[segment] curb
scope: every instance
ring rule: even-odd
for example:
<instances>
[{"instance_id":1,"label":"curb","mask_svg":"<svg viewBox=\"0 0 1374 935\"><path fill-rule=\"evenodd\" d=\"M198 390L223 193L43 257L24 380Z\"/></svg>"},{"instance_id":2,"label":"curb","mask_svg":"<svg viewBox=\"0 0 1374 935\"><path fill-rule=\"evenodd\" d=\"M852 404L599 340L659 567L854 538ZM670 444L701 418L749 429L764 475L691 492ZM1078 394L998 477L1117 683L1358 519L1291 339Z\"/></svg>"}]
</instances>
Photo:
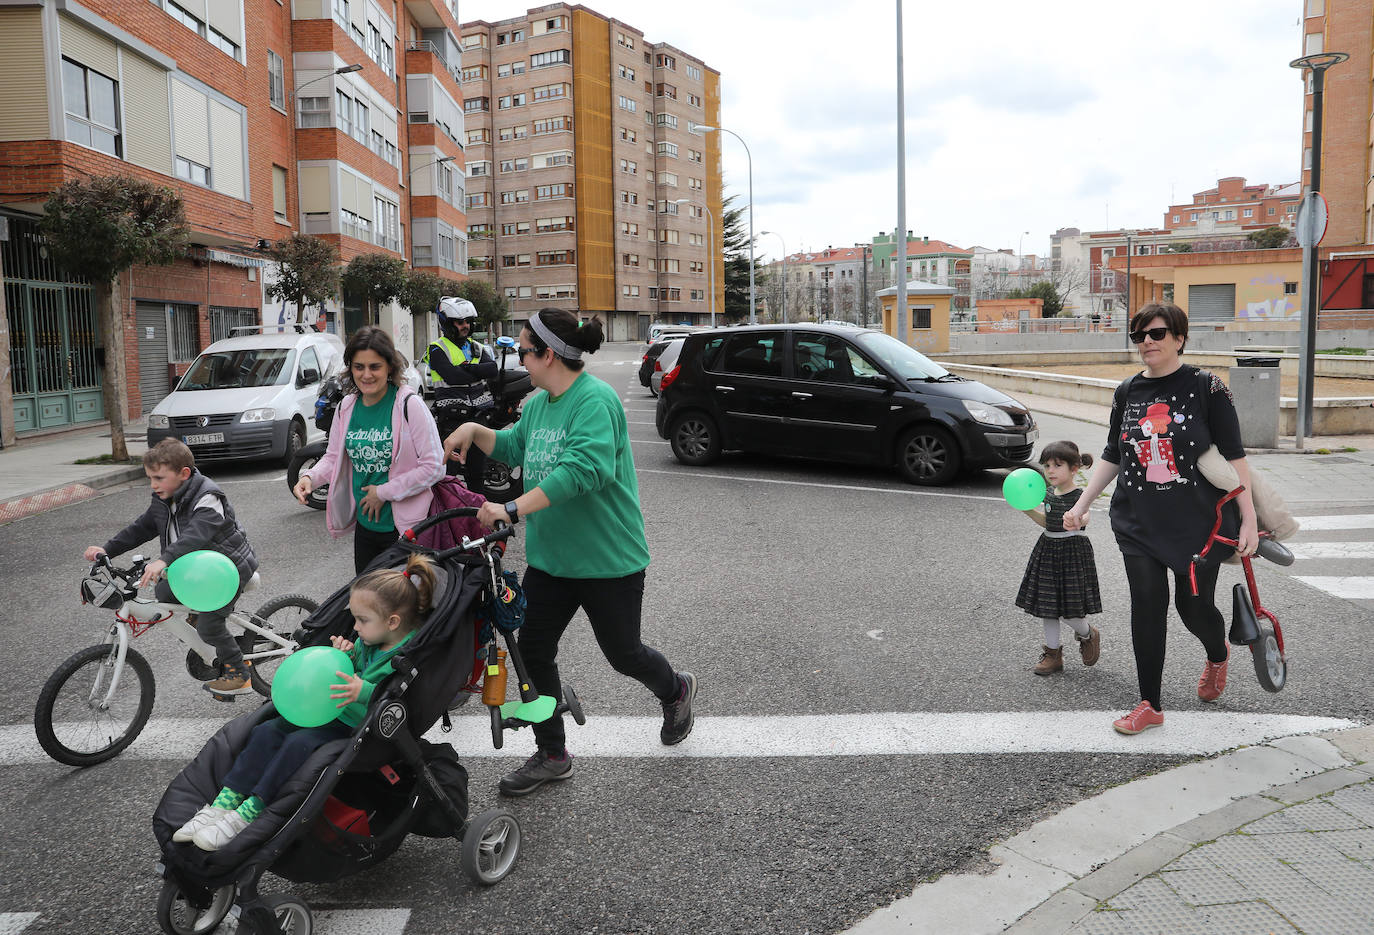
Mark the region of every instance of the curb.
<instances>
[{"instance_id":1,"label":"curb","mask_svg":"<svg viewBox=\"0 0 1374 935\"><path fill-rule=\"evenodd\" d=\"M131 481L144 479L145 473L141 466L130 466L120 468L80 481L52 487L30 494L0 502L0 525L45 512L56 508L96 497L100 490Z\"/></svg>"},{"instance_id":2,"label":"curb","mask_svg":"<svg viewBox=\"0 0 1374 935\"><path fill-rule=\"evenodd\" d=\"M943 935L956 931L970 935L1058 935L1085 917L1098 906L1195 847L1297 802L1349 785L1374 780L1374 728L1360 727L1324 735L1287 737L1185 765L1118 786L1072 806L987 850L994 867L987 873L952 874L916 887L912 893L867 916L847 931L846 935Z\"/></svg>"}]
</instances>

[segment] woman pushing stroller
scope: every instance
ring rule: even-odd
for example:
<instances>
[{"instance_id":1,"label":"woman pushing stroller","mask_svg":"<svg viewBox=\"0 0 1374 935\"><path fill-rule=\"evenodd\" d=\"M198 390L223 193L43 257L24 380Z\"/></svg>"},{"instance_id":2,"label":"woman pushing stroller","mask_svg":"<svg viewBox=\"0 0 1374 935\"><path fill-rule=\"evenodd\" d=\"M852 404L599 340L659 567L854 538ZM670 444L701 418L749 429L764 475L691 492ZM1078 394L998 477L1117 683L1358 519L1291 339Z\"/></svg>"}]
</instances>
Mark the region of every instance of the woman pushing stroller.
<instances>
[{"instance_id":1,"label":"woman pushing stroller","mask_svg":"<svg viewBox=\"0 0 1374 935\"><path fill-rule=\"evenodd\" d=\"M278 716L254 726L246 745L223 780L219 794L172 835L173 842L192 842L203 851L218 850L249 826L312 753L327 742L349 736L363 720L375 687L393 673L391 659L410 638L432 604L436 578L429 558L412 553L404 569L377 569L363 574L352 584L348 603L358 638L355 642L336 635L329 638L334 647L350 654L355 674L337 673L342 681L330 686L333 698L338 700L339 715L327 724L311 728L299 727Z\"/></svg>"}]
</instances>

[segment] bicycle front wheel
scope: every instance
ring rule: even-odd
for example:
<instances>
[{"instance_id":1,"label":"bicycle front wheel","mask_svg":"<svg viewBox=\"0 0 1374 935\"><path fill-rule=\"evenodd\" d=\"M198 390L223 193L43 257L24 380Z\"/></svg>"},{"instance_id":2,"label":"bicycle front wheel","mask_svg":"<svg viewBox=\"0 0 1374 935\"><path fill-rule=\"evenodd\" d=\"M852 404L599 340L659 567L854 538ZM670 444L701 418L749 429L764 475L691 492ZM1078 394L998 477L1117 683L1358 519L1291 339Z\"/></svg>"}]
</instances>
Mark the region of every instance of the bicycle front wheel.
<instances>
[{"instance_id":1,"label":"bicycle front wheel","mask_svg":"<svg viewBox=\"0 0 1374 935\"><path fill-rule=\"evenodd\" d=\"M318 602L302 594L288 594L266 602L253 616L253 623L282 637L288 639L318 607ZM253 688L266 697L270 697L271 682L280 663L286 653L253 660ZM239 640L246 656L251 653L268 653L280 651L281 647L271 640L246 631Z\"/></svg>"},{"instance_id":2,"label":"bicycle front wheel","mask_svg":"<svg viewBox=\"0 0 1374 935\"><path fill-rule=\"evenodd\" d=\"M151 668L143 656L133 649L127 650L117 689L111 694L110 687L116 673L117 644L104 644L88 647L72 655L47 679L38 699L34 719L37 738L44 751L55 760L68 766L87 767L112 759L132 743L146 725L154 705L155 685Z\"/></svg>"}]
</instances>

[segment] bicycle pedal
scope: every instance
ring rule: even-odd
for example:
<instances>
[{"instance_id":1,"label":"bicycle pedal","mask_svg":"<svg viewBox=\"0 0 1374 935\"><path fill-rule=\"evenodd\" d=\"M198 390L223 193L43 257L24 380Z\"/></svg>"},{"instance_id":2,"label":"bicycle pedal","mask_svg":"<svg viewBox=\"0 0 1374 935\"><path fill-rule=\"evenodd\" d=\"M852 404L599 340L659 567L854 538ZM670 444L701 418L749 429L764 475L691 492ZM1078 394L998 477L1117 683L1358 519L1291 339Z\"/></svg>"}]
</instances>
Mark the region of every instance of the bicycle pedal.
<instances>
[{"instance_id":1,"label":"bicycle pedal","mask_svg":"<svg viewBox=\"0 0 1374 935\"><path fill-rule=\"evenodd\" d=\"M216 692L210 692L211 696L218 701L231 703L236 701L238 696L231 694L224 694Z\"/></svg>"}]
</instances>

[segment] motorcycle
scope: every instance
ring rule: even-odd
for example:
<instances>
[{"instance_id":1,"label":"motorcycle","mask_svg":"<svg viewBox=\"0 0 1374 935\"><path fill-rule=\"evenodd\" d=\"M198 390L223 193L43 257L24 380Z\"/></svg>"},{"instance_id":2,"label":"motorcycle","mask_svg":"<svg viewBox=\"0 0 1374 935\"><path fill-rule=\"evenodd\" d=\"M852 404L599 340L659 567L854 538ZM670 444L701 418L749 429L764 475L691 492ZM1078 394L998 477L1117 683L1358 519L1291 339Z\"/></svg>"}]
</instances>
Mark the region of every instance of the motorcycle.
<instances>
[{"instance_id":1,"label":"motorcycle","mask_svg":"<svg viewBox=\"0 0 1374 935\"><path fill-rule=\"evenodd\" d=\"M301 447L289 463L286 477L288 489L293 491L302 473L310 469L326 453L329 433L334 419L335 410L343 395L340 383L340 375L336 374L327 378L322 385L320 396L316 399L314 419L317 428L325 432L325 438ZM329 487L327 482L313 487L306 499L306 504L313 509L325 510Z\"/></svg>"},{"instance_id":2,"label":"motorcycle","mask_svg":"<svg viewBox=\"0 0 1374 935\"><path fill-rule=\"evenodd\" d=\"M499 370L496 378L485 381L485 388L475 396L469 391L446 394L441 390L435 393L431 405L441 436L445 437L464 422L474 421L494 430L505 428L519 420L521 402L534 389L529 376L522 368L508 368L508 356L517 344L510 336L501 336L495 341L499 354ZM511 466L487 456L461 468L465 485L496 503L514 499L523 493L522 469L520 465ZM479 478L475 462L484 462Z\"/></svg>"}]
</instances>

